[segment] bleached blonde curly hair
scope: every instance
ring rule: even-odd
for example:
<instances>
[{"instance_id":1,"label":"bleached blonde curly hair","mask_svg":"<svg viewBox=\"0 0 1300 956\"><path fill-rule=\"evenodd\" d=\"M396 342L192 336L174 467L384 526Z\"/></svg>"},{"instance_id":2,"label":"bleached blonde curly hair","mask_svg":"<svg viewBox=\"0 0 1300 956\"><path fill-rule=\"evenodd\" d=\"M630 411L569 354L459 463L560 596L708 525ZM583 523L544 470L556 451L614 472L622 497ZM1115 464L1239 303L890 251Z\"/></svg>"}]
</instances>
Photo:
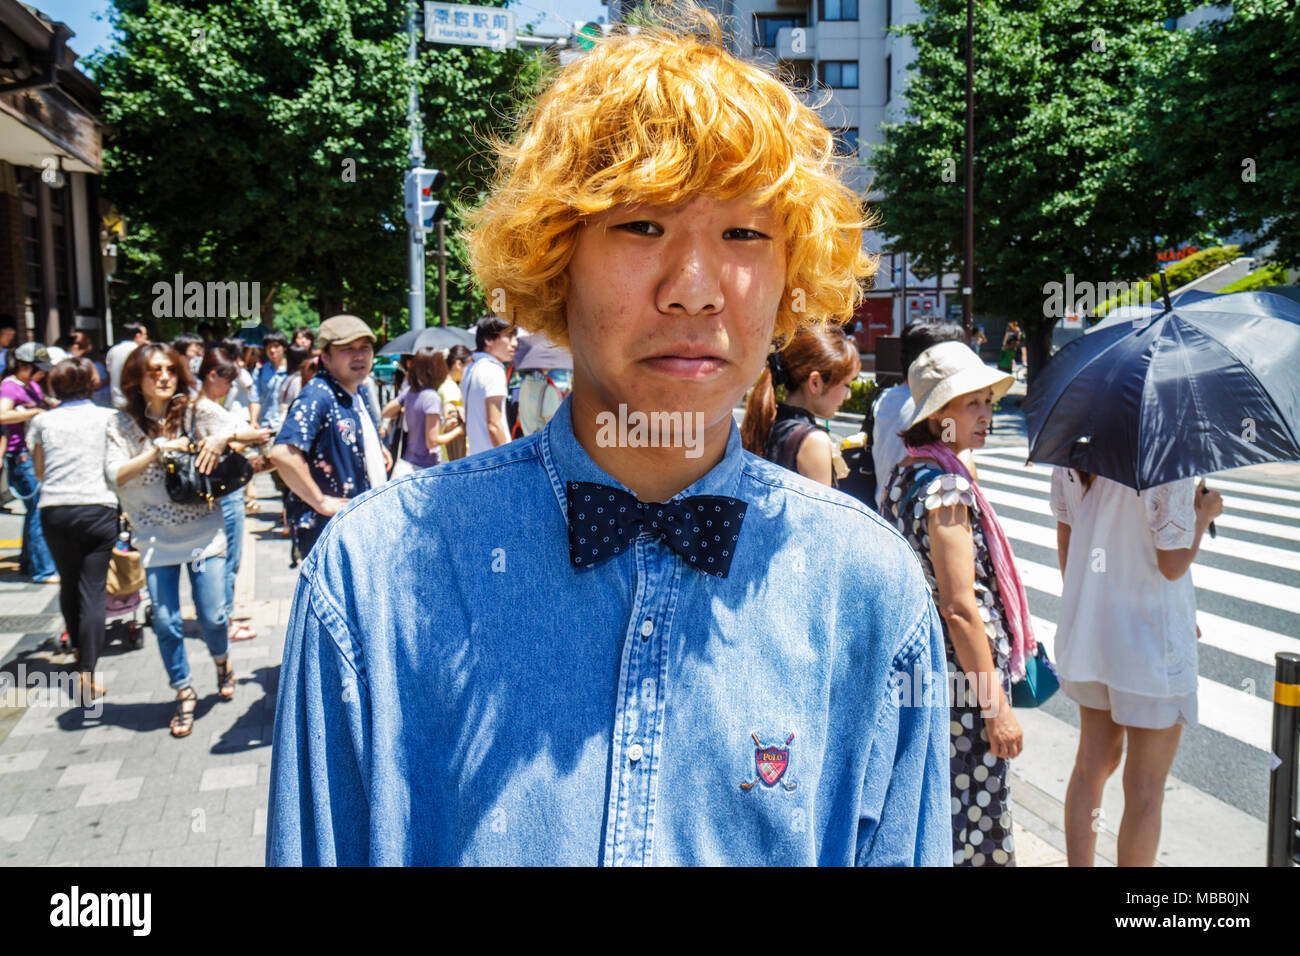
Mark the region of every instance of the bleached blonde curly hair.
<instances>
[{"instance_id":1,"label":"bleached blonde curly hair","mask_svg":"<svg viewBox=\"0 0 1300 956\"><path fill-rule=\"evenodd\" d=\"M849 320L862 297L863 281L875 274L878 259L862 251L862 232L873 225L858 195L844 182L848 164L835 153L833 136L815 113L770 71L729 54L717 18L695 6L673 14L672 23L603 38L587 56L563 69L527 111L514 141L496 139L497 173L486 202L467 216L470 261L493 309L506 302L503 318L567 345L568 266L585 219L625 202L675 206L703 193L725 200L743 196L772 207L787 231L785 289L775 322L774 339L784 342L802 327Z\"/></svg>"}]
</instances>

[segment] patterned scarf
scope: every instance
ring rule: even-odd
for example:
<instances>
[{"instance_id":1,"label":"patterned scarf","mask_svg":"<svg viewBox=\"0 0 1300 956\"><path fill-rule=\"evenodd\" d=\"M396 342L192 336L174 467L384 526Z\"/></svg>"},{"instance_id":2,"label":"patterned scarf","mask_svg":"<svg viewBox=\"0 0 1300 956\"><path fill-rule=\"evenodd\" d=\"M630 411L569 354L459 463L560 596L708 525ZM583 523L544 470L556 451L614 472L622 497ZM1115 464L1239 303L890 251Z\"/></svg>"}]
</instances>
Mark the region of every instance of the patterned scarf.
<instances>
[{"instance_id":1,"label":"patterned scarf","mask_svg":"<svg viewBox=\"0 0 1300 956\"><path fill-rule=\"evenodd\" d=\"M1011 548L992 506L958 457L940 441L917 447L908 445L905 451L914 458L929 458L937 462L948 472L964 476L970 483L980 510L980 517L1012 638L1012 646L1010 662L1012 681L1016 682L1025 675L1026 661L1037 654L1037 644L1033 634L1026 593L1015 565Z\"/></svg>"}]
</instances>

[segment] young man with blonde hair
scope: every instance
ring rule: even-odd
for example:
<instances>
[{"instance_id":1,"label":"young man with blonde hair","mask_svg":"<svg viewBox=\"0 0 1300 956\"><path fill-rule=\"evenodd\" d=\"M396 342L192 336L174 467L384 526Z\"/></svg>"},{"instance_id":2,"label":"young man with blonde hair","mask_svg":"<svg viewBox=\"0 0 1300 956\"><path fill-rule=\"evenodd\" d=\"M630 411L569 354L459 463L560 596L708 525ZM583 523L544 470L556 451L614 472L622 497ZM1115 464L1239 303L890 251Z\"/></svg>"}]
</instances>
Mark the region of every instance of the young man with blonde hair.
<instances>
[{"instance_id":1,"label":"young man with blonde hair","mask_svg":"<svg viewBox=\"0 0 1300 956\"><path fill-rule=\"evenodd\" d=\"M361 498L331 522L303 569L282 666L268 836L270 864L947 864L950 859L947 707L941 690L930 706L903 706L896 691L902 681L943 679L944 659L938 620L919 566L906 542L861 504L742 451L731 410L760 372L771 345L804 324L848 319L876 263L862 252L863 208L842 180L830 133L791 91L762 69L731 57L712 18L699 15L696 36L656 29L607 38L556 77L509 143L499 143L499 175L468 236L474 268L504 317L572 348L573 391L545 428L519 441L399 480ZM652 417L676 424L649 444L634 423ZM616 432L600 427L613 414L633 424Z\"/></svg>"}]
</instances>

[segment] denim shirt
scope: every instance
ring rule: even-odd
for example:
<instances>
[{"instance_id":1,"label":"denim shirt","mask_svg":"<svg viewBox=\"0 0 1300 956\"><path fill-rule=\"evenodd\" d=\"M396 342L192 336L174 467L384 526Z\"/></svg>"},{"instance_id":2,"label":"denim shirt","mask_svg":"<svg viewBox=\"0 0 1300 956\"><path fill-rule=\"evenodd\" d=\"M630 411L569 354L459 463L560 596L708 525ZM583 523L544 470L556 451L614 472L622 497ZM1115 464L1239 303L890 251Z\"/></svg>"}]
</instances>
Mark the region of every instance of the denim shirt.
<instances>
[{"instance_id":1,"label":"denim shirt","mask_svg":"<svg viewBox=\"0 0 1300 956\"><path fill-rule=\"evenodd\" d=\"M367 386L358 385L356 400L335 381L326 369L321 368L303 388L287 412L275 442L291 445L303 451L312 477L324 495L345 498L355 497L370 487L363 455L360 414L369 414ZM303 553L309 551L329 518L318 513L291 491L285 490L284 498L287 517L297 536Z\"/></svg>"},{"instance_id":2,"label":"denim shirt","mask_svg":"<svg viewBox=\"0 0 1300 956\"><path fill-rule=\"evenodd\" d=\"M946 697L912 701L896 685L945 673L941 627L916 557L895 530L855 500L743 451L734 422L723 460L681 495L728 495L749 503L728 578L693 571L658 539L642 532L627 551L588 569L571 566L565 520L567 480L622 486L597 466L574 438L568 399L542 431L484 453L413 474L360 497L332 521L302 568L280 674L268 823L267 864L951 865L949 723Z\"/></svg>"}]
</instances>

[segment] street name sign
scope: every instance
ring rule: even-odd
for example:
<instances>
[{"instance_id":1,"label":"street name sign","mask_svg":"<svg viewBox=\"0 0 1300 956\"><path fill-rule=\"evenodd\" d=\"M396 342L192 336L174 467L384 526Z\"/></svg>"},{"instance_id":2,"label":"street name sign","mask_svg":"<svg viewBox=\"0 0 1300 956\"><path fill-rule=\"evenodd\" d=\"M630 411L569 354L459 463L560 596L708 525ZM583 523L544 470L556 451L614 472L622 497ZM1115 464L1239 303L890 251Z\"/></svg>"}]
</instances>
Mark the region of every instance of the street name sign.
<instances>
[{"instance_id":1,"label":"street name sign","mask_svg":"<svg viewBox=\"0 0 1300 956\"><path fill-rule=\"evenodd\" d=\"M494 49L513 48L517 46L515 28L514 12L505 8L433 2L425 2L424 7L425 40L429 42L490 47Z\"/></svg>"}]
</instances>

